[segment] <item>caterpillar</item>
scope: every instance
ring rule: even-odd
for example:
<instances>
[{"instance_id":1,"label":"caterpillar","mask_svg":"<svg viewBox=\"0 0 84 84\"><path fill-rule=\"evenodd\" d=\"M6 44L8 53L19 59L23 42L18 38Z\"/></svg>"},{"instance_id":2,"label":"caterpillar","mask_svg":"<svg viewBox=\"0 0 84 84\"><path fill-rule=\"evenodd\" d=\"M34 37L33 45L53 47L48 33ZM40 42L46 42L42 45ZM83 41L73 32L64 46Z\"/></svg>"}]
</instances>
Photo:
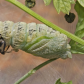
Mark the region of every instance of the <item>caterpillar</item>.
<instances>
[{"instance_id":1,"label":"caterpillar","mask_svg":"<svg viewBox=\"0 0 84 84\"><path fill-rule=\"evenodd\" d=\"M37 56L49 59L58 58L69 58L67 57L71 58L72 56L70 50L71 47L70 46L67 41L67 36L63 34L58 31L56 31L49 27L44 24L37 24L33 22L34 23L30 23L26 24L25 22L19 22L15 23L11 21L3 21L5 22L0 21L0 53L5 54L9 47L9 46L13 46L11 47L16 51L18 51L20 49L26 52L34 55Z\"/></svg>"},{"instance_id":2,"label":"caterpillar","mask_svg":"<svg viewBox=\"0 0 84 84\"><path fill-rule=\"evenodd\" d=\"M36 3L35 0L25 0L25 5L29 8L30 8L34 7Z\"/></svg>"}]
</instances>

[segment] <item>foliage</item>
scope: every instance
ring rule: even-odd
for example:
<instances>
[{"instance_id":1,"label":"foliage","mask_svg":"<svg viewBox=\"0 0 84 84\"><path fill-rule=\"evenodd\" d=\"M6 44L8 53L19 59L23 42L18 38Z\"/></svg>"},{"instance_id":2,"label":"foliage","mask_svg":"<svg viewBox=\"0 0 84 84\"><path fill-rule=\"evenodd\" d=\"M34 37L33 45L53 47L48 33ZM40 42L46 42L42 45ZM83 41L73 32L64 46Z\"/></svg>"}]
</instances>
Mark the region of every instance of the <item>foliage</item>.
<instances>
[{"instance_id":1,"label":"foliage","mask_svg":"<svg viewBox=\"0 0 84 84\"><path fill-rule=\"evenodd\" d=\"M58 13L59 14L61 10L63 13L69 14L69 12L71 8L71 4L75 4L75 1L73 0L53 0L53 2L54 6ZM52 0L44 0L45 5L49 5L51 1Z\"/></svg>"},{"instance_id":2,"label":"foliage","mask_svg":"<svg viewBox=\"0 0 84 84\"><path fill-rule=\"evenodd\" d=\"M72 81L70 81L66 83L64 83L60 81L62 79L58 79L55 84L72 84Z\"/></svg>"},{"instance_id":3,"label":"foliage","mask_svg":"<svg viewBox=\"0 0 84 84\"><path fill-rule=\"evenodd\" d=\"M84 36L84 7L82 7L78 2L77 0L75 7L75 9L78 15L78 22L76 28L75 35L81 38L83 38ZM72 40L70 41L71 49L72 53L75 53L84 54L84 46ZM84 6L84 4L82 5Z\"/></svg>"},{"instance_id":4,"label":"foliage","mask_svg":"<svg viewBox=\"0 0 84 84\"><path fill-rule=\"evenodd\" d=\"M44 0L45 5L49 5L50 4L52 0Z\"/></svg>"},{"instance_id":5,"label":"foliage","mask_svg":"<svg viewBox=\"0 0 84 84\"><path fill-rule=\"evenodd\" d=\"M84 0L78 0L79 4L84 7Z\"/></svg>"}]
</instances>

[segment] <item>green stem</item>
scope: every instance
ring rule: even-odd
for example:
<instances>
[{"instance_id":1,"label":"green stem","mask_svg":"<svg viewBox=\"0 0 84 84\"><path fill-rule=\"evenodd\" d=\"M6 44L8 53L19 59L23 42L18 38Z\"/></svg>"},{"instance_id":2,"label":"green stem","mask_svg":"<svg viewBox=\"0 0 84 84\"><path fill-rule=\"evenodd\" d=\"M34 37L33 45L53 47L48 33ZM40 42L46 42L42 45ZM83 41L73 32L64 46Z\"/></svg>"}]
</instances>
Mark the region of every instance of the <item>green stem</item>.
<instances>
[{"instance_id":1,"label":"green stem","mask_svg":"<svg viewBox=\"0 0 84 84\"><path fill-rule=\"evenodd\" d=\"M16 0L5 0L8 1L15 5L26 12L40 21L52 28L61 32L62 33L63 33L73 40L83 45L84 45L84 40L78 37L63 29L50 22L39 15L30 9L28 8L24 5Z\"/></svg>"},{"instance_id":2,"label":"green stem","mask_svg":"<svg viewBox=\"0 0 84 84\"><path fill-rule=\"evenodd\" d=\"M31 70L21 78L15 83L13 84L19 84L27 78L33 74L38 70L44 66L57 59L52 59L50 60L49 60L39 65L33 69Z\"/></svg>"}]
</instances>

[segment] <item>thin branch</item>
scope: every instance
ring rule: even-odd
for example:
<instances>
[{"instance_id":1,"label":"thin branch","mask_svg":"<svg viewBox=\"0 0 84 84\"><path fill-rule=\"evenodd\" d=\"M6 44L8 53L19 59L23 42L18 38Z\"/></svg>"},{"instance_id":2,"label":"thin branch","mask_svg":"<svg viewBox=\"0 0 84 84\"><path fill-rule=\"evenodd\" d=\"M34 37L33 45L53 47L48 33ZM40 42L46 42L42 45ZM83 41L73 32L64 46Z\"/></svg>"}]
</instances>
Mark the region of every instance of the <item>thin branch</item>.
<instances>
[{"instance_id":1,"label":"thin branch","mask_svg":"<svg viewBox=\"0 0 84 84\"><path fill-rule=\"evenodd\" d=\"M19 84L27 78L33 74L38 70L44 66L50 63L55 60L58 60L56 59L52 59L50 60L49 60L39 65L33 69L31 70L21 78L16 82L13 84Z\"/></svg>"}]
</instances>

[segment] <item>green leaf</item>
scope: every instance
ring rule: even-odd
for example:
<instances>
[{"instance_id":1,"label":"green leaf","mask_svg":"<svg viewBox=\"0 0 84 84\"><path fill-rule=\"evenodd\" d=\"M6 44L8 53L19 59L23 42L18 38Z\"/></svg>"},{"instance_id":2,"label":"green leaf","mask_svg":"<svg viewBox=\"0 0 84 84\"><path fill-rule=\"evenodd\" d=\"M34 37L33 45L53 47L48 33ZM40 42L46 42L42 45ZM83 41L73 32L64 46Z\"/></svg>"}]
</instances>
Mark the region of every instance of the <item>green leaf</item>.
<instances>
[{"instance_id":1,"label":"green leaf","mask_svg":"<svg viewBox=\"0 0 84 84\"><path fill-rule=\"evenodd\" d=\"M77 1L81 4L80 5L84 7L84 0L79 0Z\"/></svg>"},{"instance_id":2,"label":"green leaf","mask_svg":"<svg viewBox=\"0 0 84 84\"><path fill-rule=\"evenodd\" d=\"M75 9L78 15L78 22L76 26L76 28L75 35L81 38L83 38L84 36L84 7L81 6L78 2L77 0L75 7ZM70 42L71 48L72 53L75 53L84 54L84 46L80 44L75 42L76 41L71 40Z\"/></svg>"},{"instance_id":3,"label":"green leaf","mask_svg":"<svg viewBox=\"0 0 84 84\"><path fill-rule=\"evenodd\" d=\"M49 5L50 4L52 0L44 0L45 5Z\"/></svg>"},{"instance_id":4,"label":"green leaf","mask_svg":"<svg viewBox=\"0 0 84 84\"><path fill-rule=\"evenodd\" d=\"M62 83L60 80L62 79L58 79L55 84L72 84L72 81L70 81L67 83Z\"/></svg>"},{"instance_id":5,"label":"green leaf","mask_svg":"<svg viewBox=\"0 0 84 84\"><path fill-rule=\"evenodd\" d=\"M54 7L55 7L58 13L60 13L61 10L63 13L69 14L69 12L71 8L71 4L74 4L76 2L73 0L53 0Z\"/></svg>"},{"instance_id":6,"label":"green leaf","mask_svg":"<svg viewBox=\"0 0 84 84\"><path fill-rule=\"evenodd\" d=\"M69 0L71 4L75 4L75 1L73 0Z\"/></svg>"}]
</instances>

